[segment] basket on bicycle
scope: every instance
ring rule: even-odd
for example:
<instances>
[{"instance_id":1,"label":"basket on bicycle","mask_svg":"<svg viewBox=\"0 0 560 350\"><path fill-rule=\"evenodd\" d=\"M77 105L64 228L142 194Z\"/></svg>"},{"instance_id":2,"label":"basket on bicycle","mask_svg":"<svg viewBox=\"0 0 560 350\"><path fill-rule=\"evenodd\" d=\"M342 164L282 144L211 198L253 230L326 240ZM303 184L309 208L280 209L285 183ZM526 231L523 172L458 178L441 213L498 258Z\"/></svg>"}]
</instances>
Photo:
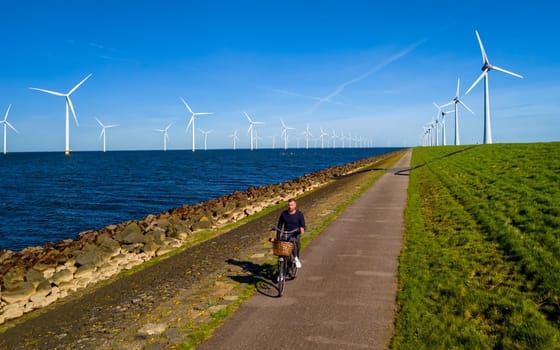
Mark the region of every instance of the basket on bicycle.
<instances>
[{"instance_id":1,"label":"basket on bicycle","mask_svg":"<svg viewBox=\"0 0 560 350\"><path fill-rule=\"evenodd\" d=\"M273 244L273 251L274 255L281 256L290 256L293 250L293 243L288 241L281 241L277 240L272 242Z\"/></svg>"}]
</instances>

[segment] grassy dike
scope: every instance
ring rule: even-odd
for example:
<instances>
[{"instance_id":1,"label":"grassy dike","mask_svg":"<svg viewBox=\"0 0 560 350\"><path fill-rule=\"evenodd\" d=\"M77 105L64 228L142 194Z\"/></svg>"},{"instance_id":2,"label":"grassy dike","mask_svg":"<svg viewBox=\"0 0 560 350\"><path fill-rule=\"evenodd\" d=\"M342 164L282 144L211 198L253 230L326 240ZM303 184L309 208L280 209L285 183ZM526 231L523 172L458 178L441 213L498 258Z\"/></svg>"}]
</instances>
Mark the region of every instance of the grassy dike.
<instances>
[{"instance_id":1,"label":"grassy dike","mask_svg":"<svg viewBox=\"0 0 560 350\"><path fill-rule=\"evenodd\" d=\"M354 173L361 173L352 188L346 188L346 191L340 191L338 202L328 202L328 215L318 215L310 208L306 208L305 212L308 229L301 240L301 248L302 250L334 220L351 204L373 185L380 176L384 174L383 168L390 168L403 156L403 152L397 152L375 164L376 171L363 171L366 170L371 170L371 165L361 169L357 169ZM253 295L257 289L257 285L253 284L249 284L237 283L234 288L238 291L238 299L220 311L211 314L207 322L201 324L196 322L188 322L182 329L187 339L179 348L183 350L191 349L205 340L247 299ZM270 256L261 266L260 273L263 276L255 276L258 278L266 278L271 275L276 268L277 257ZM286 205L284 204L267 209L267 213ZM303 197L311 195L315 191L311 191L298 198L298 200Z\"/></svg>"},{"instance_id":2,"label":"grassy dike","mask_svg":"<svg viewBox=\"0 0 560 350\"><path fill-rule=\"evenodd\" d=\"M538 144L508 144L419 148L413 150L405 223L405 240L400 259L398 303L399 307L392 344L394 349L443 349L460 348L553 349L560 347L560 143L542 143Z\"/></svg>"}]
</instances>

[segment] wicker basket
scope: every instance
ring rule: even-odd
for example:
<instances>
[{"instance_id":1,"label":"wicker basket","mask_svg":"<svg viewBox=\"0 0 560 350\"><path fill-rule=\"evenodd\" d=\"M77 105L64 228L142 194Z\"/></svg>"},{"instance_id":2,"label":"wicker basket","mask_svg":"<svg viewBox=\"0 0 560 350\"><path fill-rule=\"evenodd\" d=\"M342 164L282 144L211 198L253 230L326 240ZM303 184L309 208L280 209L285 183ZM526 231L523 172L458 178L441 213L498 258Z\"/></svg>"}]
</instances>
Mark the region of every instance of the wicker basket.
<instances>
[{"instance_id":1,"label":"wicker basket","mask_svg":"<svg viewBox=\"0 0 560 350\"><path fill-rule=\"evenodd\" d=\"M291 255L293 248L293 244L292 242L282 241L274 241L273 244L273 251L274 255L281 256L287 256Z\"/></svg>"}]
</instances>

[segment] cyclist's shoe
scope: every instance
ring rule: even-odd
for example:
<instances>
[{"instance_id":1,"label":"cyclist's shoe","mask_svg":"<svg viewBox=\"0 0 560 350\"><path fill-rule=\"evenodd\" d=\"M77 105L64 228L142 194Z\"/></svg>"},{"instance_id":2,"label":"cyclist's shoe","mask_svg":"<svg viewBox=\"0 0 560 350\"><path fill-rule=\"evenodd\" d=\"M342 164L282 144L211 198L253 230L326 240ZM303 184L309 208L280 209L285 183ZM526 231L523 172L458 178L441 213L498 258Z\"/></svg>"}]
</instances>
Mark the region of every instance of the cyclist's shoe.
<instances>
[{"instance_id":1,"label":"cyclist's shoe","mask_svg":"<svg viewBox=\"0 0 560 350\"><path fill-rule=\"evenodd\" d=\"M297 268L301 268L302 266L302 265L298 257L295 257L294 260L295 264Z\"/></svg>"}]
</instances>

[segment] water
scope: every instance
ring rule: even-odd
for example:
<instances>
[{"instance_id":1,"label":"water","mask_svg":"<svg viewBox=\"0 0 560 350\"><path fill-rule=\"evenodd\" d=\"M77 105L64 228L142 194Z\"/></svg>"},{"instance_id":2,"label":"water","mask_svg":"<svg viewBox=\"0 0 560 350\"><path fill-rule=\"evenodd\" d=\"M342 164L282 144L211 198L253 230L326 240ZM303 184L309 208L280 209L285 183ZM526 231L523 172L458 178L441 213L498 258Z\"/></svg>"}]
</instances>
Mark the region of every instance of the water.
<instances>
[{"instance_id":1,"label":"water","mask_svg":"<svg viewBox=\"0 0 560 350\"><path fill-rule=\"evenodd\" d=\"M67 157L62 153L12 153L0 158L0 249L20 250L24 248L76 237L79 232L90 229L99 229L109 224L115 224L128 220L138 220L149 214L155 214L186 204L192 204L218 197L236 190L245 191L248 187L278 183L326 168L393 151L396 148L358 148L352 149L272 150L250 151L246 150L178 151L167 151L76 152Z\"/></svg>"}]
</instances>

